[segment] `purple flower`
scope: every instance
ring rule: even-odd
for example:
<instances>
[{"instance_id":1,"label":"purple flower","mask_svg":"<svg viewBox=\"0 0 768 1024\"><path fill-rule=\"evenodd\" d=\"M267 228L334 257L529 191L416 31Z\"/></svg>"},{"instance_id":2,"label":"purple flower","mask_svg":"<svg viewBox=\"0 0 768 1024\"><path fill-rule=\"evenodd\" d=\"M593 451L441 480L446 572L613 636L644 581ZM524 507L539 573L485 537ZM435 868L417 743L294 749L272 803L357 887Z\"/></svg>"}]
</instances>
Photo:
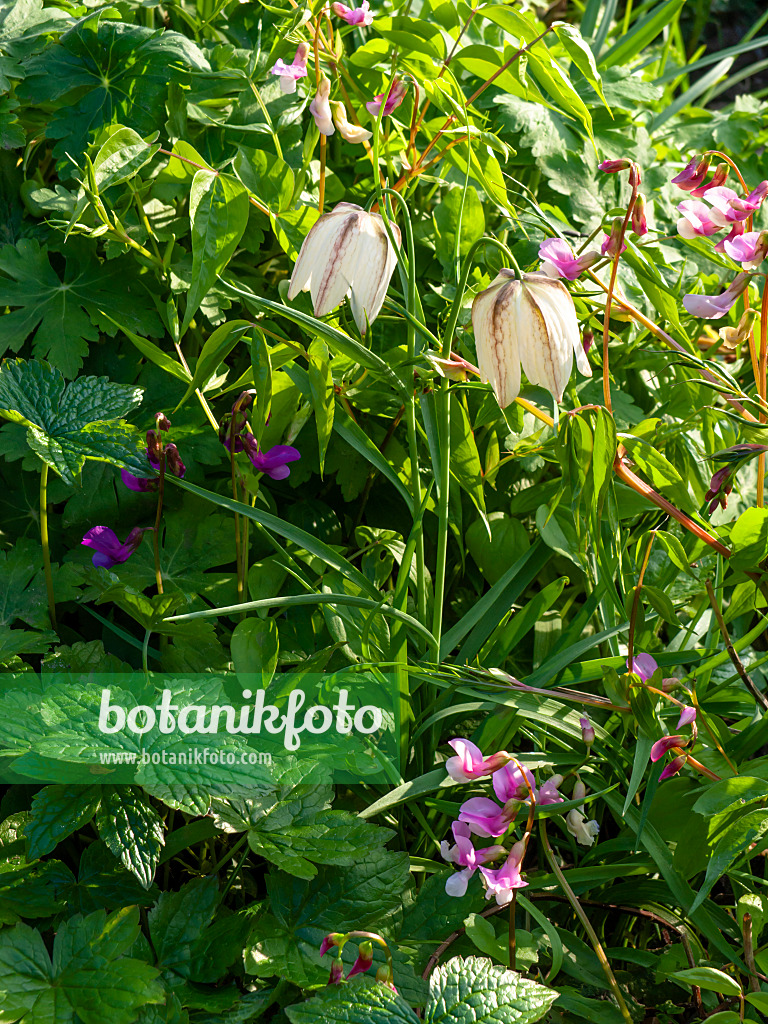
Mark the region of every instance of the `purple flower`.
<instances>
[{"instance_id":1,"label":"purple flower","mask_svg":"<svg viewBox=\"0 0 768 1024\"><path fill-rule=\"evenodd\" d=\"M493 773L492 784L496 796L504 805L511 800L524 801L530 798L531 791L536 795L535 779L531 771L525 767L521 768L513 764L508 764Z\"/></svg>"},{"instance_id":2,"label":"purple flower","mask_svg":"<svg viewBox=\"0 0 768 1024\"><path fill-rule=\"evenodd\" d=\"M744 290L748 287L750 275L746 273L739 273L726 291L717 296L690 294L684 295L683 304L685 308L691 315L707 319L718 319L725 315L735 303Z\"/></svg>"},{"instance_id":3,"label":"purple flower","mask_svg":"<svg viewBox=\"0 0 768 1024\"><path fill-rule=\"evenodd\" d=\"M486 900L495 897L497 905L504 906L510 904L514 889L525 887L529 884L520 878L520 867L525 851L525 844L521 841L513 846L504 864L496 870L480 867L486 886Z\"/></svg>"},{"instance_id":4,"label":"purple flower","mask_svg":"<svg viewBox=\"0 0 768 1024\"><path fill-rule=\"evenodd\" d=\"M703 202L696 200L686 200L679 204L678 211L683 216L677 220L677 231L680 236L687 239L693 239L699 236L709 236L721 230L721 226L712 219L709 208Z\"/></svg>"},{"instance_id":5,"label":"purple flower","mask_svg":"<svg viewBox=\"0 0 768 1024\"><path fill-rule=\"evenodd\" d=\"M148 492L157 490L159 483L156 478L143 478L137 477L125 469L121 469L121 478L124 485L129 489L138 492Z\"/></svg>"},{"instance_id":6,"label":"purple flower","mask_svg":"<svg viewBox=\"0 0 768 1024\"><path fill-rule=\"evenodd\" d=\"M287 65L282 59L278 59L271 69L272 74L280 76L280 86L283 93L288 94L296 92L296 83L298 79L307 76L307 61L309 53L309 45L302 40L298 47L292 63Z\"/></svg>"},{"instance_id":7,"label":"purple flower","mask_svg":"<svg viewBox=\"0 0 768 1024\"><path fill-rule=\"evenodd\" d=\"M590 267L600 258L600 254L595 251L590 251L577 257L568 243L559 238L552 238L544 241L540 246L538 256L543 261L542 269L547 276L553 278L563 277L569 280L575 280L582 272Z\"/></svg>"},{"instance_id":8,"label":"purple flower","mask_svg":"<svg viewBox=\"0 0 768 1024\"><path fill-rule=\"evenodd\" d=\"M390 115L403 101L408 89L407 85L401 79L395 79L384 103L384 116ZM366 103L366 108L373 117L378 118L382 103L384 100L384 93L375 95L374 99Z\"/></svg>"},{"instance_id":9,"label":"purple flower","mask_svg":"<svg viewBox=\"0 0 768 1024\"><path fill-rule=\"evenodd\" d=\"M471 833L469 825L461 821L457 821L452 823L452 830L455 841L455 845L451 848L446 840L441 843L441 855L447 862L456 864L465 870L454 873L447 879L445 889L447 894L456 897L463 896L466 892L469 880L480 865L497 857L505 852L503 847L496 845L476 851L470 837Z\"/></svg>"},{"instance_id":10,"label":"purple flower","mask_svg":"<svg viewBox=\"0 0 768 1024\"><path fill-rule=\"evenodd\" d=\"M734 222L746 220L762 201L761 197L758 202L752 200L753 193L748 197L741 199L734 190L724 186L718 186L705 190L704 199L713 206L712 219L722 227L729 227Z\"/></svg>"},{"instance_id":11,"label":"purple flower","mask_svg":"<svg viewBox=\"0 0 768 1024\"><path fill-rule=\"evenodd\" d=\"M373 965L373 952L372 943L368 940L360 943L358 949L358 956L347 975L347 979L357 974L366 972Z\"/></svg>"},{"instance_id":12,"label":"purple flower","mask_svg":"<svg viewBox=\"0 0 768 1024\"><path fill-rule=\"evenodd\" d=\"M186 469L175 444L171 443L163 448L154 431L149 431L147 435L150 443L147 449L147 460L152 467L159 470L160 464L160 453L165 453L167 470L174 476L178 478L184 478ZM122 481L127 488L140 492L155 491L160 483L156 478L139 478L123 468L121 474Z\"/></svg>"},{"instance_id":13,"label":"purple flower","mask_svg":"<svg viewBox=\"0 0 768 1024\"><path fill-rule=\"evenodd\" d=\"M97 567L111 568L117 564L124 563L138 548L145 530L137 527L131 530L123 544L113 530L105 526L94 526L84 536L80 544L93 548L95 552L92 557L92 564Z\"/></svg>"},{"instance_id":14,"label":"purple flower","mask_svg":"<svg viewBox=\"0 0 768 1024\"><path fill-rule=\"evenodd\" d=\"M460 808L459 821L467 823L471 832L484 838L492 837L496 838L502 836L507 830L511 821L511 817L506 808L501 808L492 799L481 797L475 797L464 802Z\"/></svg>"},{"instance_id":15,"label":"purple flower","mask_svg":"<svg viewBox=\"0 0 768 1024\"><path fill-rule=\"evenodd\" d=\"M709 170L710 162L709 158L705 157L700 162L695 155L689 162L682 172L672 179L672 183L677 185L682 191L692 192L700 187L703 183Z\"/></svg>"},{"instance_id":16,"label":"purple flower","mask_svg":"<svg viewBox=\"0 0 768 1024\"><path fill-rule=\"evenodd\" d=\"M735 210L749 214L755 212L760 206L768 193L768 180L764 180L746 197L737 197L731 200L731 205Z\"/></svg>"},{"instance_id":17,"label":"purple flower","mask_svg":"<svg viewBox=\"0 0 768 1024\"><path fill-rule=\"evenodd\" d=\"M291 474L287 464L301 458L300 452L291 446L277 445L264 452L260 451L257 445L253 451L253 448L248 448L248 453L250 460L257 472L263 473L274 480L284 480Z\"/></svg>"},{"instance_id":18,"label":"purple flower","mask_svg":"<svg viewBox=\"0 0 768 1024\"><path fill-rule=\"evenodd\" d=\"M684 706L681 711L680 717L676 728L679 729L694 722L697 716L697 712L695 708L691 706Z\"/></svg>"},{"instance_id":19,"label":"purple flower","mask_svg":"<svg viewBox=\"0 0 768 1024\"><path fill-rule=\"evenodd\" d=\"M744 222L736 221L731 224L729 234L718 241L713 248L715 252L722 253L726 251L726 243L730 245L732 243L742 236L744 232Z\"/></svg>"},{"instance_id":20,"label":"purple flower","mask_svg":"<svg viewBox=\"0 0 768 1024\"><path fill-rule=\"evenodd\" d=\"M678 774L687 761L687 757L684 755L679 755L666 765L659 778L659 781L663 781Z\"/></svg>"},{"instance_id":21,"label":"purple flower","mask_svg":"<svg viewBox=\"0 0 768 1024\"><path fill-rule=\"evenodd\" d=\"M754 231L731 237L731 234L723 240L723 250L734 260L742 263L743 269L748 270L755 269L765 258L768 253L768 232L760 232Z\"/></svg>"},{"instance_id":22,"label":"purple flower","mask_svg":"<svg viewBox=\"0 0 768 1024\"><path fill-rule=\"evenodd\" d=\"M626 663L628 671L633 673L639 676L643 682L647 682L658 668L658 664L650 654L644 653L634 656L630 662L629 658Z\"/></svg>"},{"instance_id":23,"label":"purple flower","mask_svg":"<svg viewBox=\"0 0 768 1024\"><path fill-rule=\"evenodd\" d=\"M564 776L557 774L542 784L537 795L537 803L542 806L556 804L564 801L564 797L560 793L558 789L559 785L564 781Z\"/></svg>"},{"instance_id":24,"label":"purple flower","mask_svg":"<svg viewBox=\"0 0 768 1024\"><path fill-rule=\"evenodd\" d=\"M670 749L683 745L686 741L682 735L673 735L663 737L655 742L652 747L650 757L653 762L660 760Z\"/></svg>"},{"instance_id":25,"label":"purple flower","mask_svg":"<svg viewBox=\"0 0 768 1024\"><path fill-rule=\"evenodd\" d=\"M369 0L363 0L362 5L358 8L350 8L339 2L335 2L331 5L335 14L351 25L359 25L368 26L373 22L374 15L370 10Z\"/></svg>"},{"instance_id":26,"label":"purple flower","mask_svg":"<svg viewBox=\"0 0 768 1024\"><path fill-rule=\"evenodd\" d=\"M495 754L486 759L478 747L469 740L461 738L455 738L449 741L449 745L456 751L456 755L447 759L445 763L446 770L451 778L459 782L463 782L489 775L496 771L509 761L510 755L503 751Z\"/></svg>"}]
</instances>

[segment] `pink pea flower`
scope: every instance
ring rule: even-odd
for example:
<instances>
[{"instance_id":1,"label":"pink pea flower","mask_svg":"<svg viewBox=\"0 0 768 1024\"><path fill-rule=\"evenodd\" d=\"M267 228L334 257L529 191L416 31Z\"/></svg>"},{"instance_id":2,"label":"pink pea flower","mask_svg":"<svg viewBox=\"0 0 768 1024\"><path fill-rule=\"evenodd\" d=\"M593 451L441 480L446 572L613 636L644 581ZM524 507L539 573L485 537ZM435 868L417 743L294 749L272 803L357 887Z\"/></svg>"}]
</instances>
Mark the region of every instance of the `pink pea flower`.
<instances>
[{"instance_id":1,"label":"pink pea flower","mask_svg":"<svg viewBox=\"0 0 768 1024\"><path fill-rule=\"evenodd\" d=\"M506 852L503 847L496 845L483 849L475 850L470 837L471 833L468 823L457 821L452 823L452 830L456 845L450 847L447 841L441 842L441 856L447 861L463 868L463 870L454 873L447 879L445 889L448 895L459 897L463 896L466 892L469 880L480 865L497 857Z\"/></svg>"},{"instance_id":2,"label":"pink pea flower","mask_svg":"<svg viewBox=\"0 0 768 1024\"><path fill-rule=\"evenodd\" d=\"M730 227L733 222L746 220L749 216L759 205L763 198L753 204L752 200L753 192L749 197L741 198L734 190L724 186L707 189L703 198L713 207L711 215L712 219L722 227Z\"/></svg>"},{"instance_id":3,"label":"pink pea flower","mask_svg":"<svg viewBox=\"0 0 768 1024\"><path fill-rule=\"evenodd\" d=\"M542 784L538 792L537 800L537 804L541 806L550 805L564 802L564 798L558 789L564 780L563 775L557 774Z\"/></svg>"},{"instance_id":4,"label":"pink pea flower","mask_svg":"<svg viewBox=\"0 0 768 1024\"><path fill-rule=\"evenodd\" d=\"M460 808L459 821L467 823L471 832L483 838L497 838L503 835L507 830L511 820L511 816L507 809L498 806L493 800L483 797L475 797L464 802Z\"/></svg>"},{"instance_id":5,"label":"pink pea flower","mask_svg":"<svg viewBox=\"0 0 768 1024\"><path fill-rule=\"evenodd\" d=\"M632 210L631 219L632 229L637 236L642 236L648 232L646 210L646 201L645 197L642 193L638 193Z\"/></svg>"},{"instance_id":6,"label":"pink pea flower","mask_svg":"<svg viewBox=\"0 0 768 1024\"><path fill-rule=\"evenodd\" d=\"M680 717L676 728L679 729L694 722L697 716L697 712L695 708L691 706L684 706L681 711Z\"/></svg>"},{"instance_id":7,"label":"pink pea flower","mask_svg":"<svg viewBox=\"0 0 768 1024\"><path fill-rule=\"evenodd\" d=\"M568 280L576 280L582 272L590 267L600 258L600 254L595 251L590 251L577 257L568 243L560 238L552 238L544 241L540 246L538 255L542 262L542 269L549 278L557 278L562 277Z\"/></svg>"},{"instance_id":8,"label":"pink pea flower","mask_svg":"<svg viewBox=\"0 0 768 1024\"><path fill-rule=\"evenodd\" d=\"M492 774L492 784L496 796L504 805L511 800L524 801L530 798L531 791L536 795L535 779L531 771L526 768L520 768L512 764L508 764Z\"/></svg>"},{"instance_id":9,"label":"pink pea flower","mask_svg":"<svg viewBox=\"0 0 768 1024\"><path fill-rule=\"evenodd\" d=\"M731 224L729 234L725 237L721 238L713 247L715 252L721 253L726 252L726 243L730 245L744 234L745 221L735 221Z\"/></svg>"},{"instance_id":10,"label":"pink pea flower","mask_svg":"<svg viewBox=\"0 0 768 1024\"><path fill-rule=\"evenodd\" d=\"M726 291L717 296L690 294L685 295L683 299L683 305L691 315L707 319L719 319L727 313L748 286L750 275L746 273L739 273Z\"/></svg>"},{"instance_id":11,"label":"pink pea flower","mask_svg":"<svg viewBox=\"0 0 768 1024\"><path fill-rule=\"evenodd\" d=\"M647 682L658 668L658 664L650 654L642 653L626 661L628 671L633 673L639 676L643 682Z\"/></svg>"},{"instance_id":12,"label":"pink pea flower","mask_svg":"<svg viewBox=\"0 0 768 1024\"><path fill-rule=\"evenodd\" d=\"M689 162L682 172L672 179L672 183L677 185L683 191L691 192L700 187L703 183L709 170L710 163L710 159L706 157L699 161L695 155Z\"/></svg>"},{"instance_id":13,"label":"pink pea flower","mask_svg":"<svg viewBox=\"0 0 768 1024\"><path fill-rule=\"evenodd\" d=\"M370 10L369 0L363 0L362 5L358 8L350 8L339 2L335 2L331 4L334 13L345 21L350 25L359 26L367 26L371 24L374 18L374 14Z\"/></svg>"},{"instance_id":14,"label":"pink pea flower","mask_svg":"<svg viewBox=\"0 0 768 1024\"><path fill-rule=\"evenodd\" d=\"M679 755L666 765L659 778L659 781L663 781L678 774L687 761L687 757L684 755Z\"/></svg>"},{"instance_id":15,"label":"pink pea flower","mask_svg":"<svg viewBox=\"0 0 768 1024\"><path fill-rule=\"evenodd\" d=\"M360 943L358 949L358 956L347 975L347 980L357 974L366 972L373 965L373 947L369 939Z\"/></svg>"},{"instance_id":16,"label":"pink pea flower","mask_svg":"<svg viewBox=\"0 0 768 1024\"><path fill-rule=\"evenodd\" d=\"M752 231L733 238L727 237L724 241L724 250L733 260L742 263L743 270L753 270L762 263L768 253L768 231L760 232Z\"/></svg>"},{"instance_id":17,"label":"pink pea flower","mask_svg":"<svg viewBox=\"0 0 768 1024\"><path fill-rule=\"evenodd\" d=\"M503 751L497 753L486 759L478 747L468 739L456 738L449 741L449 745L456 751L456 755L447 759L445 766L450 777L456 781L463 782L489 775L498 770L510 760L510 755Z\"/></svg>"},{"instance_id":18,"label":"pink pea flower","mask_svg":"<svg viewBox=\"0 0 768 1024\"><path fill-rule=\"evenodd\" d=\"M583 742L589 747L591 747L595 740L595 730L588 716L586 715L580 718L580 724Z\"/></svg>"},{"instance_id":19,"label":"pink pea flower","mask_svg":"<svg viewBox=\"0 0 768 1024\"><path fill-rule=\"evenodd\" d=\"M738 211L747 213L747 214L755 212L760 206L768 193L768 180L764 180L758 184L754 190L745 197L737 197L731 200L732 207Z\"/></svg>"},{"instance_id":20,"label":"pink pea flower","mask_svg":"<svg viewBox=\"0 0 768 1024\"><path fill-rule=\"evenodd\" d=\"M612 229L610 234L604 234L601 245L601 254L613 258L618 254L623 253L627 247L625 243L622 243L620 251L618 248L624 221L620 218L616 218L613 223Z\"/></svg>"},{"instance_id":21,"label":"pink pea flower","mask_svg":"<svg viewBox=\"0 0 768 1024\"><path fill-rule=\"evenodd\" d=\"M719 187L725 184L729 171L729 166L725 163L719 163L712 178L709 182L704 182L700 187L692 189L690 193L692 197L701 198L711 187Z\"/></svg>"},{"instance_id":22,"label":"pink pea flower","mask_svg":"<svg viewBox=\"0 0 768 1024\"><path fill-rule=\"evenodd\" d=\"M681 735L673 735L663 737L655 742L652 747L650 757L653 762L660 760L668 751L674 747L678 747L685 743L685 738Z\"/></svg>"},{"instance_id":23,"label":"pink pea flower","mask_svg":"<svg viewBox=\"0 0 768 1024\"><path fill-rule=\"evenodd\" d=\"M630 161L623 159L607 159L598 164L598 169L606 173L616 173L623 170L628 169L631 165Z\"/></svg>"},{"instance_id":24,"label":"pink pea flower","mask_svg":"<svg viewBox=\"0 0 768 1024\"><path fill-rule=\"evenodd\" d=\"M378 118L383 101L384 103L384 116L390 115L403 101L408 90L406 83L399 79L395 79L385 100L384 93L378 94L373 99L365 104L368 111L373 117Z\"/></svg>"},{"instance_id":25,"label":"pink pea flower","mask_svg":"<svg viewBox=\"0 0 768 1024\"><path fill-rule=\"evenodd\" d=\"M280 87L284 94L296 93L296 80L307 76L307 63L309 52L309 45L303 41L299 45L293 60L291 64L287 64L280 58L272 68L270 73L280 76Z\"/></svg>"},{"instance_id":26,"label":"pink pea flower","mask_svg":"<svg viewBox=\"0 0 768 1024\"><path fill-rule=\"evenodd\" d=\"M329 99L330 91L330 82L324 74L320 80L315 97L310 104L310 111L320 132L326 136L333 135L335 131Z\"/></svg>"},{"instance_id":27,"label":"pink pea flower","mask_svg":"<svg viewBox=\"0 0 768 1024\"><path fill-rule=\"evenodd\" d=\"M513 891L519 888L526 887L528 883L520 878L520 867L525 851L525 844L521 841L513 846L504 864L497 869L480 868L486 885L486 900L495 897L497 905L502 906L508 905L512 901Z\"/></svg>"},{"instance_id":28,"label":"pink pea flower","mask_svg":"<svg viewBox=\"0 0 768 1024\"><path fill-rule=\"evenodd\" d=\"M722 229L720 224L715 222L710 214L710 210L703 202L696 200L685 200L678 205L678 212L683 215L677 220L677 231L680 236L687 239L693 239L699 236L711 236Z\"/></svg>"}]
</instances>

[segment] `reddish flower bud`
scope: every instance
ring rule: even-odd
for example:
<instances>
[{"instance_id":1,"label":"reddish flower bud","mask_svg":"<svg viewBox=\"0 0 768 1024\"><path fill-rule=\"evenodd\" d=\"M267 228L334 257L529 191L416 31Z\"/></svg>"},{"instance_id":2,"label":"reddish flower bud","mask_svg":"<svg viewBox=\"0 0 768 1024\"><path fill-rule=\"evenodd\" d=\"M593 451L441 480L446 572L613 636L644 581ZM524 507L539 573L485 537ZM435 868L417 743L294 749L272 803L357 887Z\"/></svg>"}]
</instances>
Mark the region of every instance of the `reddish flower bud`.
<instances>
[{"instance_id":1,"label":"reddish flower bud","mask_svg":"<svg viewBox=\"0 0 768 1024\"><path fill-rule=\"evenodd\" d=\"M637 235L642 236L648 232L646 213L646 201L645 197L642 193L638 193L635 203L633 207L631 217L632 229Z\"/></svg>"},{"instance_id":2,"label":"reddish flower bud","mask_svg":"<svg viewBox=\"0 0 768 1024\"><path fill-rule=\"evenodd\" d=\"M709 170L710 162L710 158L706 157L699 161L695 155L681 173L672 179L672 183L676 184L681 190L690 192L702 185Z\"/></svg>"},{"instance_id":3,"label":"reddish flower bud","mask_svg":"<svg viewBox=\"0 0 768 1024\"><path fill-rule=\"evenodd\" d=\"M589 748L595 742L595 732L588 716L583 716L580 720L583 741Z\"/></svg>"},{"instance_id":4,"label":"reddish flower bud","mask_svg":"<svg viewBox=\"0 0 768 1024\"><path fill-rule=\"evenodd\" d=\"M598 169L606 173L615 173L630 168L631 162L625 159L615 159L613 160L604 160L598 165Z\"/></svg>"},{"instance_id":5,"label":"reddish flower bud","mask_svg":"<svg viewBox=\"0 0 768 1024\"><path fill-rule=\"evenodd\" d=\"M594 333L589 330L584 330L582 337L582 343L584 351L586 355L594 342Z\"/></svg>"},{"instance_id":6,"label":"reddish flower bud","mask_svg":"<svg viewBox=\"0 0 768 1024\"><path fill-rule=\"evenodd\" d=\"M674 759L665 767L660 776L659 781L663 781L679 773L679 772L685 764L687 760L686 755L680 755Z\"/></svg>"},{"instance_id":7,"label":"reddish flower bud","mask_svg":"<svg viewBox=\"0 0 768 1024\"><path fill-rule=\"evenodd\" d=\"M394 983L392 975L388 966L384 965L379 967L376 973L375 980L380 983L388 986L392 991L397 992Z\"/></svg>"},{"instance_id":8,"label":"reddish flower bud","mask_svg":"<svg viewBox=\"0 0 768 1024\"><path fill-rule=\"evenodd\" d=\"M166 446L165 452L166 456L166 465L173 476L181 479L185 477L186 468L180 456L176 445L171 443Z\"/></svg>"},{"instance_id":9,"label":"reddish flower bud","mask_svg":"<svg viewBox=\"0 0 768 1024\"><path fill-rule=\"evenodd\" d=\"M157 429L163 431L168 431L171 426L170 420L161 412L155 413L155 420Z\"/></svg>"},{"instance_id":10,"label":"reddish flower bud","mask_svg":"<svg viewBox=\"0 0 768 1024\"><path fill-rule=\"evenodd\" d=\"M711 180L694 189L690 193L692 197L699 198L703 197L710 188L723 186L728 178L729 166L725 163L721 163L716 166L715 172Z\"/></svg>"},{"instance_id":11,"label":"reddish flower bud","mask_svg":"<svg viewBox=\"0 0 768 1024\"><path fill-rule=\"evenodd\" d=\"M628 177L629 184L633 189L639 186L641 182L641 174L639 166L633 162L630 166L629 176Z\"/></svg>"},{"instance_id":12,"label":"reddish flower bud","mask_svg":"<svg viewBox=\"0 0 768 1024\"><path fill-rule=\"evenodd\" d=\"M372 943L367 940L360 943L358 949L358 956L348 974L347 979L359 973L364 973L372 966L373 960L373 952Z\"/></svg>"},{"instance_id":13,"label":"reddish flower bud","mask_svg":"<svg viewBox=\"0 0 768 1024\"><path fill-rule=\"evenodd\" d=\"M615 218L613 223L610 235L605 234L601 246L601 251L603 255L613 258L618 254L625 251L627 245L622 242L620 250L619 246L623 228L623 218Z\"/></svg>"},{"instance_id":14,"label":"reddish flower bud","mask_svg":"<svg viewBox=\"0 0 768 1024\"><path fill-rule=\"evenodd\" d=\"M347 939L346 935L342 933L329 933L322 941L320 949L320 955L323 956L330 948L342 948Z\"/></svg>"},{"instance_id":15,"label":"reddish flower bud","mask_svg":"<svg viewBox=\"0 0 768 1024\"><path fill-rule=\"evenodd\" d=\"M328 985L340 984L343 978L343 964L340 958L332 960L329 974Z\"/></svg>"},{"instance_id":16,"label":"reddish flower bud","mask_svg":"<svg viewBox=\"0 0 768 1024\"><path fill-rule=\"evenodd\" d=\"M672 735L663 737L654 743L651 749L651 761L655 762L659 760L672 748L684 746L687 742L686 738L681 735Z\"/></svg>"},{"instance_id":17,"label":"reddish flower bud","mask_svg":"<svg viewBox=\"0 0 768 1024\"><path fill-rule=\"evenodd\" d=\"M686 706L682 708L679 720L676 728L679 729L694 722L696 720L697 714L696 709L691 706Z\"/></svg>"}]
</instances>

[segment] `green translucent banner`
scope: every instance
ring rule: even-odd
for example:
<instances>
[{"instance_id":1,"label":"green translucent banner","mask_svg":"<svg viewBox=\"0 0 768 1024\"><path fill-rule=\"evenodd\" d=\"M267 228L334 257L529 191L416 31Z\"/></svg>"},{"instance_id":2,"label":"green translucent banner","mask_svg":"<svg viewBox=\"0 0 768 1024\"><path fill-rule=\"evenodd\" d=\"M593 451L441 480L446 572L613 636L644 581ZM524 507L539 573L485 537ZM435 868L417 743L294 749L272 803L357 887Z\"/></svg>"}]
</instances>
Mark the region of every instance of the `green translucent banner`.
<instances>
[{"instance_id":1,"label":"green translucent banner","mask_svg":"<svg viewBox=\"0 0 768 1024\"><path fill-rule=\"evenodd\" d=\"M0 779L8 783L137 784L164 800L187 805L190 798L252 794L255 788L320 782L397 784L400 779L398 756L399 708L396 678L369 668L325 674L276 674L265 689L261 675L227 674L203 675L136 672L132 674L26 673L0 675Z\"/></svg>"}]
</instances>

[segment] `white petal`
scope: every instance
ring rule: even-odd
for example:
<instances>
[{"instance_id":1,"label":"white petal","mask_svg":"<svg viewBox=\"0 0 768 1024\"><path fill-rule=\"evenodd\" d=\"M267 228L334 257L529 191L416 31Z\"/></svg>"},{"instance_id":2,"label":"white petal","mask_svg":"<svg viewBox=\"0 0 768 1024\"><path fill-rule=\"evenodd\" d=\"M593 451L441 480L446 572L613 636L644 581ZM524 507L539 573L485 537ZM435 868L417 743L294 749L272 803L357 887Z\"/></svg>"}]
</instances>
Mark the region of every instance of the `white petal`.
<instances>
[{"instance_id":1,"label":"white petal","mask_svg":"<svg viewBox=\"0 0 768 1024\"><path fill-rule=\"evenodd\" d=\"M348 293L352 283L350 275L354 267L359 240L359 214L349 214L341 218L339 229L332 240L332 245L324 252L322 257L323 267L322 274L313 275L311 291L314 313L319 317L326 315L339 305Z\"/></svg>"},{"instance_id":2,"label":"white petal","mask_svg":"<svg viewBox=\"0 0 768 1024\"><path fill-rule=\"evenodd\" d=\"M467 890L469 877L471 872L468 868L462 871L453 873L446 881L445 888L446 893L451 896L458 897L464 896Z\"/></svg>"},{"instance_id":3,"label":"white petal","mask_svg":"<svg viewBox=\"0 0 768 1024\"><path fill-rule=\"evenodd\" d=\"M513 402L520 390L520 364L515 310L520 297L520 283L506 275L499 275L486 290L475 297L472 309L472 319L479 368L483 378L491 383L499 405L503 409Z\"/></svg>"},{"instance_id":4,"label":"white petal","mask_svg":"<svg viewBox=\"0 0 768 1024\"><path fill-rule=\"evenodd\" d=\"M312 284L313 276L324 273L325 258L328 252L332 250L335 237L344 218L335 211L322 216L316 221L305 238L293 270L287 295L292 300L301 292L309 289Z\"/></svg>"},{"instance_id":5,"label":"white petal","mask_svg":"<svg viewBox=\"0 0 768 1024\"><path fill-rule=\"evenodd\" d=\"M530 382L546 387L557 401L561 401L564 389L571 375L575 344L580 344L580 338L575 310L570 294L562 283L539 278L533 281L526 279L523 286L527 305L527 317L525 335L521 334L520 351L522 365Z\"/></svg>"},{"instance_id":6,"label":"white petal","mask_svg":"<svg viewBox=\"0 0 768 1024\"><path fill-rule=\"evenodd\" d=\"M388 238L383 222L379 216L369 214L361 226L361 235L359 251L353 273L353 283L351 297L351 310L355 321L361 333L365 333L367 322L372 323L380 311L397 261L396 254ZM399 243L400 239L400 231L393 225L393 233Z\"/></svg>"}]
</instances>

